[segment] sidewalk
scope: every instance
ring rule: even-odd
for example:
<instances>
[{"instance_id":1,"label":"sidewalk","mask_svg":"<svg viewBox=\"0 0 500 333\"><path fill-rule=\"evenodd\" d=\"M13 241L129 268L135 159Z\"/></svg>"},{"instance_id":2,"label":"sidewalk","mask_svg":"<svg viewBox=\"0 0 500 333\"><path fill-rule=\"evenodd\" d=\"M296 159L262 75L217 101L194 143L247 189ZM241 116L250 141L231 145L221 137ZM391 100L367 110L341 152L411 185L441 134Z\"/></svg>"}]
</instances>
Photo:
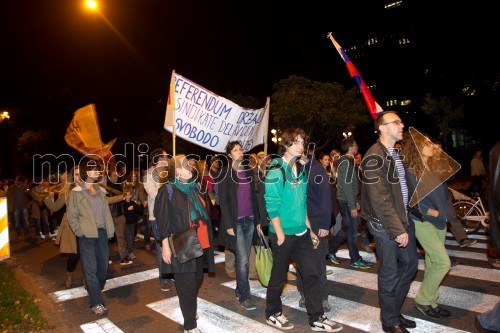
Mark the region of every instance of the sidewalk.
<instances>
[{"instance_id":1,"label":"sidewalk","mask_svg":"<svg viewBox=\"0 0 500 333\"><path fill-rule=\"evenodd\" d=\"M59 247L55 245L53 241L49 240L44 241L32 239L28 240L15 240L10 242L10 250L11 254L10 258L3 260L2 264L12 269L15 278L19 283L33 299L40 310L43 316L48 322L51 328L50 330L44 332L58 333L79 331L79 327L74 327L68 322L61 304L58 305L53 303L47 292L47 288L56 287L58 278L63 282L64 265L61 269L61 264L66 262L64 257L59 260L52 260L50 258L59 257ZM10 236L12 237L15 231L10 230ZM48 266L45 264L50 262L53 263Z\"/></svg>"},{"instance_id":2,"label":"sidewalk","mask_svg":"<svg viewBox=\"0 0 500 333\"><path fill-rule=\"evenodd\" d=\"M59 252L59 247L52 240L28 239L26 240L13 240L10 244L10 258L3 260L1 264L11 268L17 281L30 294L40 310L43 316L52 328L45 333L56 333L81 332L80 323L95 319L88 306L88 297L80 298L77 305L66 302L55 302L49 295L57 291L66 290L64 283L66 276L66 267L67 257ZM134 252L137 257L132 265L120 267L116 242L110 244L110 256L113 261L108 270L108 279L114 278L157 267L155 252L144 250L142 240L134 244L136 248ZM83 287L83 276L80 262L74 273L73 287ZM15 238L15 230L9 230L11 238ZM129 308L124 314L126 317L128 310L133 313L133 308ZM107 298L109 302L113 301L108 294ZM30 232L34 235L34 230L30 227Z\"/></svg>"}]
</instances>

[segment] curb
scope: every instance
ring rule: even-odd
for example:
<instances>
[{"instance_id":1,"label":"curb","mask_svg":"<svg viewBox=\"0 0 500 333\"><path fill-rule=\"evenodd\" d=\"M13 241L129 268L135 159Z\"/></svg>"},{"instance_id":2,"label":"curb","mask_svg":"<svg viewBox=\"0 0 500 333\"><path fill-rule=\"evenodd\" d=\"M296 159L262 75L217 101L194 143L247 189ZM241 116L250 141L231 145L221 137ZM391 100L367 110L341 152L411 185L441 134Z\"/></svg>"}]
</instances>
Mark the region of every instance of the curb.
<instances>
[{"instance_id":1,"label":"curb","mask_svg":"<svg viewBox=\"0 0 500 333\"><path fill-rule=\"evenodd\" d=\"M49 296L41 290L43 283L37 276L38 280L23 271L23 270L19 264L19 260L14 257L12 257L3 261L6 266L12 269L15 278L25 290L33 299L35 303L48 323L50 328L40 332L49 333L65 333L75 331L75 328L68 324L64 317L64 309L54 304Z\"/></svg>"}]
</instances>

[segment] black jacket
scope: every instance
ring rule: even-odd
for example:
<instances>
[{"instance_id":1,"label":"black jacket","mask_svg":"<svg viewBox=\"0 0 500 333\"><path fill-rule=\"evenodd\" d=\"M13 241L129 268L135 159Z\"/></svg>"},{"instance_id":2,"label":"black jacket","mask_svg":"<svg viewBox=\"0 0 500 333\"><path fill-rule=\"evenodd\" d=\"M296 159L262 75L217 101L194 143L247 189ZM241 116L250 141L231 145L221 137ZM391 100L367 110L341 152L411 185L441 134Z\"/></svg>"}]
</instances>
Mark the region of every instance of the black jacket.
<instances>
[{"instance_id":1,"label":"black jacket","mask_svg":"<svg viewBox=\"0 0 500 333\"><path fill-rule=\"evenodd\" d=\"M228 248L233 249L235 248L236 240L236 236L231 236L227 233L227 229L233 228L236 232L238 221L238 201L237 192L238 186L237 177L237 173L232 167L226 167L222 169L221 176L217 179L219 180L218 189L218 194L221 213L219 236L219 244ZM256 180L252 170L246 169L245 171L248 182L251 182L252 204L254 220L254 225L257 226L260 222L260 217L256 193L256 187L254 183ZM253 242L255 245L258 239L256 233L254 234Z\"/></svg>"},{"instance_id":2,"label":"black jacket","mask_svg":"<svg viewBox=\"0 0 500 333\"><path fill-rule=\"evenodd\" d=\"M489 231L490 239L490 243L493 248L500 248L500 141L498 141L490 151L489 160L489 175L490 181L488 195L488 201L490 216L490 226Z\"/></svg>"},{"instance_id":3,"label":"black jacket","mask_svg":"<svg viewBox=\"0 0 500 333\"><path fill-rule=\"evenodd\" d=\"M187 197L175 188L171 187L171 199L169 199L168 187L167 183L159 189L155 199L154 212L160 234L161 241L171 235L183 232L189 229L189 221ZM175 273L196 272L196 260L191 260L185 263L181 263L172 256L171 264L167 264L162 261L161 273ZM208 227L209 241L211 245L208 249L204 249L203 259L204 263L203 267L209 272L215 272L213 241L212 226L209 218L205 222Z\"/></svg>"}]
</instances>

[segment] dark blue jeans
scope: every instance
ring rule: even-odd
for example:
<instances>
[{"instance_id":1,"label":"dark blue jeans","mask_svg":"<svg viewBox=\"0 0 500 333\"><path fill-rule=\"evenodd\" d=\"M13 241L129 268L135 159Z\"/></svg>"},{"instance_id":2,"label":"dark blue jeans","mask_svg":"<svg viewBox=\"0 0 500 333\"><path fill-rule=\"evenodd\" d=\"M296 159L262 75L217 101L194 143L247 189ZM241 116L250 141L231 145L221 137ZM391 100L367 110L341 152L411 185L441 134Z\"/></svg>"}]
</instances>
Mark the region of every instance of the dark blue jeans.
<instances>
[{"instance_id":1,"label":"dark blue jeans","mask_svg":"<svg viewBox=\"0 0 500 333\"><path fill-rule=\"evenodd\" d=\"M101 293L104 288L106 281L106 276L108 268L109 251L107 231L104 229L98 229L98 238L78 237L78 248L81 262L86 284L87 291L89 295L90 308L100 304L105 304Z\"/></svg>"},{"instance_id":2,"label":"dark blue jeans","mask_svg":"<svg viewBox=\"0 0 500 333\"><path fill-rule=\"evenodd\" d=\"M356 219L351 216L351 207L349 206L347 201L338 200L341 216L342 214L342 227L340 231L336 234L330 245L330 253L335 254L340 246L347 240L348 247L349 251L349 255L352 263L353 263L361 259L357 245L357 236L356 236L360 220L359 215Z\"/></svg>"},{"instance_id":3,"label":"dark blue jeans","mask_svg":"<svg viewBox=\"0 0 500 333\"><path fill-rule=\"evenodd\" d=\"M17 234L18 238L24 234L25 238L29 236L29 227L28 212L27 208L16 208L15 207L14 212L15 227Z\"/></svg>"},{"instance_id":4,"label":"dark blue jeans","mask_svg":"<svg viewBox=\"0 0 500 333\"><path fill-rule=\"evenodd\" d=\"M299 236L293 235L285 235L285 241L279 247L277 244L277 237L275 233L269 231L269 239L271 244L273 259L273 265L269 283L267 288L265 318L282 311L282 305L281 296L284 285L287 283L287 274L289 270L290 259L293 259L297 266L302 278L306 309L309 316L309 323L312 324L324 313L322 305L319 284L320 279L316 267L316 258L309 230L303 235Z\"/></svg>"},{"instance_id":5,"label":"dark blue jeans","mask_svg":"<svg viewBox=\"0 0 500 333\"><path fill-rule=\"evenodd\" d=\"M236 289L236 297L242 302L250 298L249 271L249 259L253 236L255 230L254 219L252 215L251 217L245 217L239 218L236 233L236 246L235 251L236 273L237 286Z\"/></svg>"},{"instance_id":6,"label":"dark blue jeans","mask_svg":"<svg viewBox=\"0 0 500 333\"><path fill-rule=\"evenodd\" d=\"M400 324L400 320L401 308L408 293L411 282L417 271L418 267L418 257L417 253L414 222L410 219L410 224L407 230L409 237L409 241L407 246L403 248L393 239L392 240L384 227L380 224L373 222L367 222L370 233L373 235L376 246L376 254L379 259L378 278L378 292L381 311L381 318L383 326L396 326Z\"/></svg>"}]
</instances>

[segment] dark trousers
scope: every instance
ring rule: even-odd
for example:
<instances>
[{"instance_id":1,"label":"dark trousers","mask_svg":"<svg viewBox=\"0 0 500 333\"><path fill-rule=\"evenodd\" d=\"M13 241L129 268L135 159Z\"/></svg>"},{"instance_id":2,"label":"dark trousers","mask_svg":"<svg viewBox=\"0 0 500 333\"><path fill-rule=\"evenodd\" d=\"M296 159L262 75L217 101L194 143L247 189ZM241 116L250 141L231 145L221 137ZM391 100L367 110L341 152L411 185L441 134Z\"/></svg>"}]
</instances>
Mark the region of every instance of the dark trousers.
<instances>
[{"instance_id":1,"label":"dark trousers","mask_svg":"<svg viewBox=\"0 0 500 333\"><path fill-rule=\"evenodd\" d=\"M378 278L378 291L382 324L389 327L400 325L400 320L401 308L408 293L411 282L417 271L418 267L418 259L415 234L415 227L413 222L410 218L410 225L407 230L409 237L409 241L407 246L403 248L393 239L390 238L387 232L382 225L374 222L367 222L370 233L373 235L376 246L376 254L379 259Z\"/></svg>"},{"instance_id":2,"label":"dark trousers","mask_svg":"<svg viewBox=\"0 0 500 333\"><path fill-rule=\"evenodd\" d=\"M309 323L312 324L323 314L320 291L319 284L319 276L316 267L316 259L309 230L303 235L299 236L291 235L286 235L283 244L277 246L277 237L275 233L269 231L269 239L271 244L273 259L273 265L269 283L267 288L266 303L266 318L279 312L282 312L282 307L281 296L283 288L287 281L287 274L289 270L290 258L296 263L302 279L306 308L309 315Z\"/></svg>"},{"instance_id":3,"label":"dark trousers","mask_svg":"<svg viewBox=\"0 0 500 333\"><path fill-rule=\"evenodd\" d=\"M136 227L136 223L132 223L134 224L125 224L125 236L126 244L127 256L133 253L134 247L135 231Z\"/></svg>"},{"instance_id":4,"label":"dark trousers","mask_svg":"<svg viewBox=\"0 0 500 333\"><path fill-rule=\"evenodd\" d=\"M469 188L469 192L482 192L483 188L483 176L481 175L477 175L475 176L471 176L471 184Z\"/></svg>"},{"instance_id":5,"label":"dark trousers","mask_svg":"<svg viewBox=\"0 0 500 333\"><path fill-rule=\"evenodd\" d=\"M329 252L333 254L337 252L339 247L347 240L349 253L352 264L353 263L361 259L357 245L357 236L358 229L360 222L360 217L354 218L351 215L351 209L346 201L338 200L340 211L343 219L342 222L342 227L340 231L335 235L329 247Z\"/></svg>"},{"instance_id":6,"label":"dark trousers","mask_svg":"<svg viewBox=\"0 0 500 333\"><path fill-rule=\"evenodd\" d=\"M75 270L79 260L79 254L77 253L69 253L68 255L67 262L67 266L66 268L67 272L74 272L74 270Z\"/></svg>"},{"instance_id":7,"label":"dark trousers","mask_svg":"<svg viewBox=\"0 0 500 333\"><path fill-rule=\"evenodd\" d=\"M144 246L149 245L151 245L151 239L150 241L151 233L151 227L148 215L145 215L143 219L142 225L143 229L144 241Z\"/></svg>"},{"instance_id":8,"label":"dark trousers","mask_svg":"<svg viewBox=\"0 0 500 333\"><path fill-rule=\"evenodd\" d=\"M316 250L313 251L316 257L315 264L319 279L319 284L318 284L321 296L321 300L328 300L327 284L326 267L325 262L325 258L328 253L328 237L319 237L319 244ZM304 295L304 290L303 286L302 277L299 270L297 270L297 289L301 295Z\"/></svg>"},{"instance_id":9,"label":"dark trousers","mask_svg":"<svg viewBox=\"0 0 500 333\"><path fill-rule=\"evenodd\" d=\"M180 306L184 321L184 330L190 330L197 327L196 319L198 290L203 278L203 261L204 255L196 259L196 272L174 273L174 278Z\"/></svg>"},{"instance_id":10,"label":"dark trousers","mask_svg":"<svg viewBox=\"0 0 500 333\"><path fill-rule=\"evenodd\" d=\"M458 219L454 219L449 221L448 222L448 226L450 231L455 239L459 242L468 238L468 237L464 229L464 228Z\"/></svg>"}]
</instances>

